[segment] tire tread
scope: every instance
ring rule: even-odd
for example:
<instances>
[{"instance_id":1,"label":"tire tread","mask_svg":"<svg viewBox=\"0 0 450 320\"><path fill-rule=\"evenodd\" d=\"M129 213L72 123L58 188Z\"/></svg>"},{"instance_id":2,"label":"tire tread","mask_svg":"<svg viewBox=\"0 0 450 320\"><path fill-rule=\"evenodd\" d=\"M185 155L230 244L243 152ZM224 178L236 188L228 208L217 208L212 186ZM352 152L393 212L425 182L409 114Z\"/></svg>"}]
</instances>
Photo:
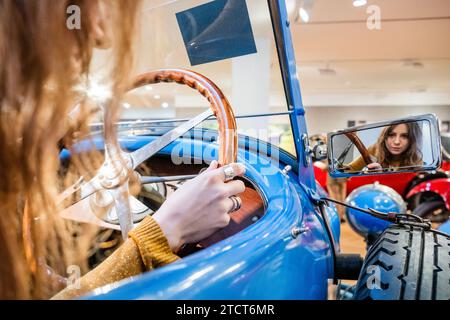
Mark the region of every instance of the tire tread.
<instances>
[{"instance_id":1,"label":"tire tread","mask_svg":"<svg viewBox=\"0 0 450 320\"><path fill-rule=\"evenodd\" d=\"M407 300L450 300L450 238L432 231L426 231L420 228L395 225L391 225L370 248L366 256L357 284L354 298L360 300L376 300L380 299ZM372 275L368 270L368 266L380 266L380 288L369 288L366 284Z\"/></svg>"}]
</instances>

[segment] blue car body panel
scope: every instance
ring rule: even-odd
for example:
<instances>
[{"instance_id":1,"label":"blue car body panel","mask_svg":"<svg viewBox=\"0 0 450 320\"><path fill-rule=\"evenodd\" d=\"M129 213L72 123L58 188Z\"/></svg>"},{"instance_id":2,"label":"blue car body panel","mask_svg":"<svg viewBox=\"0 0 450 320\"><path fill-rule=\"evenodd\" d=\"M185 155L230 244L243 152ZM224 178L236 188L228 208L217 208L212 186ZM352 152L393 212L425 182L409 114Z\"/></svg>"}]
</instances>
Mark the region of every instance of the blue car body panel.
<instances>
[{"instance_id":1,"label":"blue car body panel","mask_svg":"<svg viewBox=\"0 0 450 320\"><path fill-rule=\"evenodd\" d=\"M266 214L255 224L235 235L172 264L134 278L98 289L87 298L94 299L326 299L327 293L328 279L333 277L333 258L330 243L321 218L302 187L297 182L299 177L293 172L286 175L281 172L284 163L274 168L274 158L270 159L241 148L238 155L238 161L245 163L247 168L246 177L256 185L267 204ZM193 161L209 154L213 157L203 159L207 161L213 160L218 150L217 144L204 142L200 140L180 139L163 149L159 154L170 158L175 150L183 150L180 154L185 161ZM122 147L133 151L156 138L152 136L136 136L129 138L125 137L120 139ZM339 239L339 221L335 206L327 207L328 218L331 222L335 239ZM296 226L305 230L295 239L291 234L291 229ZM102 140L93 140L97 148L102 149ZM274 174L262 175L270 166Z\"/></svg>"}]
</instances>

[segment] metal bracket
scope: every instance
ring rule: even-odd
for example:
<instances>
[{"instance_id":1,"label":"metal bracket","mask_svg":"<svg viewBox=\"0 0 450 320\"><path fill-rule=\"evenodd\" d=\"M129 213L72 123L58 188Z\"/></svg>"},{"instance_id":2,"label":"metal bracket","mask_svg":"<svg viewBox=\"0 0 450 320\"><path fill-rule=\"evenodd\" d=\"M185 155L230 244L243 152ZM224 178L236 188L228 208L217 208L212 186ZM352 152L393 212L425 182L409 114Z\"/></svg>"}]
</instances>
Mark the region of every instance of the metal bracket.
<instances>
[{"instance_id":1,"label":"metal bracket","mask_svg":"<svg viewBox=\"0 0 450 320\"><path fill-rule=\"evenodd\" d=\"M313 189L308 187L304 184L300 182L300 186L304 191L312 202L317 206L320 205L325 202L319 194Z\"/></svg>"},{"instance_id":2,"label":"metal bracket","mask_svg":"<svg viewBox=\"0 0 450 320\"><path fill-rule=\"evenodd\" d=\"M311 162L311 158L312 150L309 144L309 139L307 134L305 132L301 137L301 141L303 149L304 159L303 159L305 167L307 167L309 166Z\"/></svg>"},{"instance_id":3,"label":"metal bracket","mask_svg":"<svg viewBox=\"0 0 450 320\"><path fill-rule=\"evenodd\" d=\"M322 142L318 142L312 149L312 155L315 160L318 161L322 160L327 159L327 146L321 141Z\"/></svg>"},{"instance_id":4,"label":"metal bracket","mask_svg":"<svg viewBox=\"0 0 450 320\"><path fill-rule=\"evenodd\" d=\"M327 158L327 149L326 145L322 142L320 142L316 144L312 147L310 146L309 141L308 134L304 133L301 138L302 145L304 152L304 162L305 166L309 166L311 162L311 157L313 157L315 161L318 161L323 160Z\"/></svg>"}]
</instances>

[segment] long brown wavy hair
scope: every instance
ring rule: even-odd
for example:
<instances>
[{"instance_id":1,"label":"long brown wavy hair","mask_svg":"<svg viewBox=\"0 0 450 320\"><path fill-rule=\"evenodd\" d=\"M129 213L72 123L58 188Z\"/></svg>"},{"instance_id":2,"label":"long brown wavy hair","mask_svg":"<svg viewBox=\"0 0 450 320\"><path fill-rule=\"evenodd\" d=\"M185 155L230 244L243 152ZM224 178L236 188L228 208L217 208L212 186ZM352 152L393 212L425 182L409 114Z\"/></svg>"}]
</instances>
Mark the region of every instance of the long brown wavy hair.
<instances>
[{"instance_id":1,"label":"long brown wavy hair","mask_svg":"<svg viewBox=\"0 0 450 320\"><path fill-rule=\"evenodd\" d=\"M392 125L385 128L383 130L377 141L377 160L383 168L388 168L393 163L399 163L399 167L406 167L419 165L423 163L423 156L421 151L422 139L422 132L419 126L416 122L403 123L408 127L408 147L401 155L397 156L392 155L387 148L386 143L389 136L397 125Z\"/></svg>"},{"instance_id":2,"label":"long brown wavy hair","mask_svg":"<svg viewBox=\"0 0 450 320\"><path fill-rule=\"evenodd\" d=\"M58 146L71 140L73 132L86 130L90 104L78 95L73 88L80 84L81 79L89 79L90 64L94 46L98 44L92 35L96 15L101 5L107 5L111 12L110 21L113 30L112 57L110 75L113 98L107 113L108 120L113 120L117 117L119 101L129 80L132 61L132 38L139 1L129 0L120 1L112 0L0 0L0 251L0 299L48 298L61 288L56 275L66 275L66 268L70 265L86 266L88 242L82 229L76 229L73 223L63 221L58 215L59 208L56 200L61 184L58 172L60 165ZM69 30L66 25L69 15L66 9L71 5L77 5L81 10L81 29ZM68 117L76 101L82 108L74 120ZM26 228L23 221L30 221L30 234L25 236L23 232ZM27 247L26 236L31 239L33 245ZM24 211L30 218L24 220ZM30 262L30 256L39 258Z\"/></svg>"}]
</instances>

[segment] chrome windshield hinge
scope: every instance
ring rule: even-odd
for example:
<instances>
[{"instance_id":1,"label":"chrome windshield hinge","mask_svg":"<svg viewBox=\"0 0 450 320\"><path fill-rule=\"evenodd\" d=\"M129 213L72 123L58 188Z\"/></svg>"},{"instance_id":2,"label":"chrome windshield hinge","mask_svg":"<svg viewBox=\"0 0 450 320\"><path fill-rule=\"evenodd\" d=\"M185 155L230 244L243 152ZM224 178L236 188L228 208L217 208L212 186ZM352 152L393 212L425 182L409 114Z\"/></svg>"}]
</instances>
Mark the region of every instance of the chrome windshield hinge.
<instances>
[{"instance_id":1,"label":"chrome windshield hinge","mask_svg":"<svg viewBox=\"0 0 450 320\"><path fill-rule=\"evenodd\" d=\"M311 163L311 159L315 160L313 161L318 161L323 160L327 158L327 147L323 142L319 142L312 147L311 147L309 143L309 139L307 134L303 134L302 137L302 144L304 152L304 162L305 166L309 166Z\"/></svg>"},{"instance_id":2,"label":"chrome windshield hinge","mask_svg":"<svg viewBox=\"0 0 450 320\"><path fill-rule=\"evenodd\" d=\"M303 160L305 167L308 167L311 163L311 158L312 150L309 144L309 139L307 134L305 133L303 133L301 138L302 142L303 152L304 155Z\"/></svg>"}]
</instances>

